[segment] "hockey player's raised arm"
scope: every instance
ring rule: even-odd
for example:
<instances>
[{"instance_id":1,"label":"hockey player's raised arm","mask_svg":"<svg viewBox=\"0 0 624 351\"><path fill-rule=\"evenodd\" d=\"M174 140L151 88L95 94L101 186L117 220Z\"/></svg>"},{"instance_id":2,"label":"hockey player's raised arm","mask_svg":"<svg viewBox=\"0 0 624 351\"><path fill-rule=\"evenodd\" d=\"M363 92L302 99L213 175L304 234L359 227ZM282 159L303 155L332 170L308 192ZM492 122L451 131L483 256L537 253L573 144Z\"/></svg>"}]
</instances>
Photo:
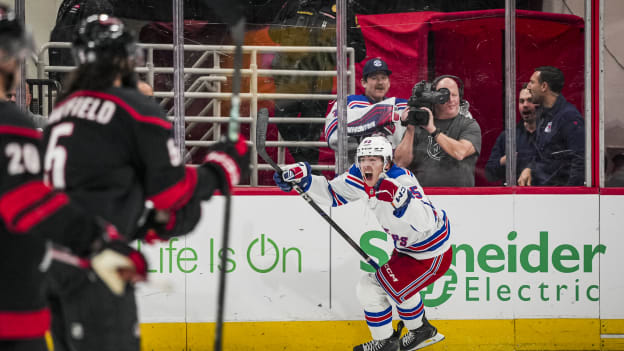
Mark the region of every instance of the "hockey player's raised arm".
<instances>
[{"instance_id":1,"label":"hockey player's raised arm","mask_svg":"<svg viewBox=\"0 0 624 351\"><path fill-rule=\"evenodd\" d=\"M277 186L284 191L289 193L292 189L292 184L296 184L316 202L320 204L334 207L344 205L359 198L359 190L364 191L362 179L357 180L357 176L351 176L347 173L340 176L331 181L327 181L326 177L311 175L311 168L308 162L299 162L299 163L288 165L284 167L281 175L275 172L273 178Z\"/></svg>"},{"instance_id":2,"label":"hockey player's raised arm","mask_svg":"<svg viewBox=\"0 0 624 351\"><path fill-rule=\"evenodd\" d=\"M240 182L241 177L245 177L249 166L249 155L245 140L241 138L238 143L220 142L210 148L203 165L198 167L184 166L177 147L171 137L171 124L165 120L160 111L153 111L151 118L134 119L134 134L138 136L138 141L137 145L142 166L145 170L144 175L144 181L147 199L153 203L154 209L168 212L167 223L148 223L148 226L158 227L158 236L163 239L173 235L182 235L191 231L199 220L201 212L200 205L202 200L209 200L217 190L228 190Z\"/></svg>"},{"instance_id":3,"label":"hockey player's raised arm","mask_svg":"<svg viewBox=\"0 0 624 351\"><path fill-rule=\"evenodd\" d=\"M413 174L404 169L397 167L393 167L389 172L391 176L380 179L375 187L376 191L376 196L378 200L390 203L394 209L393 214L397 222L403 223L416 233L425 233L436 228L437 222L438 211L426 196Z\"/></svg>"}]
</instances>

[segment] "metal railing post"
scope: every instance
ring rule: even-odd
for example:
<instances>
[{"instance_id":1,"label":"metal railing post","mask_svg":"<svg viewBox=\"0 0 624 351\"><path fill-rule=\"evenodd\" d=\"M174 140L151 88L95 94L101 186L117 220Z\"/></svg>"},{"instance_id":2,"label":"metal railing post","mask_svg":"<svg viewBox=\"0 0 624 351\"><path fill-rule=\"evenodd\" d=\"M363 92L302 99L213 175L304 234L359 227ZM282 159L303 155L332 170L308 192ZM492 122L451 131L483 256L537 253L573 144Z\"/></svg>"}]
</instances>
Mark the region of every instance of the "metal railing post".
<instances>
[{"instance_id":1,"label":"metal railing post","mask_svg":"<svg viewBox=\"0 0 624 351\"><path fill-rule=\"evenodd\" d=\"M258 162L257 151L255 148L256 143L255 139L256 131L256 126L258 111L258 84L257 61L257 50L252 50L250 60L250 68L252 72L250 82L250 93L252 97L250 103L250 108L249 108L251 120L252 120L250 134L250 138L254 146L252 149L252 155L251 159L253 172L251 172L251 177L250 182L252 186L257 186L258 182L258 172L257 168Z\"/></svg>"},{"instance_id":2,"label":"metal railing post","mask_svg":"<svg viewBox=\"0 0 624 351\"><path fill-rule=\"evenodd\" d=\"M174 78L174 91L155 91L155 96L167 101L175 101L169 121L174 122L174 130L177 144L183 153L190 146L190 152L183 156L189 160L198 148L208 147L220 138L221 130L220 125L228 122L229 116L222 116L222 102L230 98L231 93L222 91L223 81L233 74L233 68L222 68L221 63L222 56L234 51L234 46L222 45L184 45L182 36L175 38L172 44L138 43L146 52L145 66L135 68L138 73L146 74L146 81L154 86L155 74L172 74ZM242 51L250 55L250 65L241 71L242 75L250 80L249 91L239 95L242 100L249 100L249 116L241 116L241 123L250 123L250 145L254 145L256 121L260 101L277 99L294 100L308 99L315 100L330 100L338 98L336 94L302 94L259 92L259 77L288 76L309 76L328 77L337 76L337 71L328 70L267 69L258 67L259 55L263 53L288 52L337 52L337 47L261 46L245 46ZM71 48L69 43L50 42L43 45L37 55L37 74L39 78L44 78L47 72L69 72L75 68L71 66L50 66L44 58L49 48ZM286 148L295 146L312 147L328 147L325 142L311 141L285 140L279 135L277 141L268 141L266 146L278 148L278 162L285 162ZM355 93L355 65L353 48L345 48L344 55L348 56L348 69L343 70L347 77L344 83L349 93ZM324 115L313 117L292 117L270 118L270 123L299 123L324 124ZM163 50L174 51L174 67L156 67L154 61L154 50ZM186 140L186 122L191 127L199 123L212 123L213 127L198 139ZM252 163L253 171L250 180L251 185L258 185L259 177L258 171L271 169L257 163L256 150L252 149ZM195 99L211 99L196 116L186 116L186 106L192 104ZM183 66L184 52L203 52L192 66L187 68ZM314 170L335 170L335 166L312 164ZM212 54L212 68L203 68L202 65ZM186 78L195 77L192 84L187 90L185 84ZM178 0L174 3L179 6Z\"/></svg>"},{"instance_id":3,"label":"metal railing post","mask_svg":"<svg viewBox=\"0 0 624 351\"><path fill-rule=\"evenodd\" d=\"M148 69L147 77L147 81L154 89L154 80L155 76L154 71L154 49L152 48L148 48L146 64L146 68Z\"/></svg>"},{"instance_id":4,"label":"metal railing post","mask_svg":"<svg viewBox=\"0 0 624 351\"><path fill-rule=\"evenodd\" d=\"M174 139L180 151L180 156L184 158L185 152L185 124L184 117L185 113L184 102L184 93L185 89L184 74L184 47L183 14L183 0L173 0L173 17L174 23L173 34L173 63L174 75L173 79L174 83Z\"/></svg>"},{"instance_id":5,"label":"metal railing post","mask_svg":"<svg viewBox=\"0 0 624 351\"><path fill-rule=\"evenodd\" d=\"M505 125L506 139L505 143L506 157L506 178L507 186L515 186L517 182L516 172L517 166L516 162L517 158L516 153L516 130L515 126L516 114L516 45L515 37L516 33L516 0L506 0L505 5L505 87L506 94L505 105Z\"/></svg>"}]
</instances>

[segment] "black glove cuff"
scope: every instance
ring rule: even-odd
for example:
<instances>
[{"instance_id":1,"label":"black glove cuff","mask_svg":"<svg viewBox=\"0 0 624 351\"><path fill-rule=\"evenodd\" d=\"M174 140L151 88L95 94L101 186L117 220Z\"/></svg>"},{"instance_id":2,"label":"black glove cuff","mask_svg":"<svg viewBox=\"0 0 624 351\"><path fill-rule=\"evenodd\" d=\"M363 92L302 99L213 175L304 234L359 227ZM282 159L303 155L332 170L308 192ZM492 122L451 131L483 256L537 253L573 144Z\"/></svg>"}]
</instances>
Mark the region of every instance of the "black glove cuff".
<instances>
[{"instance_id":1,"label":"black glove cuff","mask_svg":"<svg viewBox=\"0 0 624 351\"><path fill-rule=\"evenodd\" d=\"M225 188L229 192L229 185L224 170L219 165L212 163L206 163L198 167L198 181L197 190L199 198L203 200L207 200L211 198L215 190L218 189L223 193Z\"/></svg>"}]
</instances>

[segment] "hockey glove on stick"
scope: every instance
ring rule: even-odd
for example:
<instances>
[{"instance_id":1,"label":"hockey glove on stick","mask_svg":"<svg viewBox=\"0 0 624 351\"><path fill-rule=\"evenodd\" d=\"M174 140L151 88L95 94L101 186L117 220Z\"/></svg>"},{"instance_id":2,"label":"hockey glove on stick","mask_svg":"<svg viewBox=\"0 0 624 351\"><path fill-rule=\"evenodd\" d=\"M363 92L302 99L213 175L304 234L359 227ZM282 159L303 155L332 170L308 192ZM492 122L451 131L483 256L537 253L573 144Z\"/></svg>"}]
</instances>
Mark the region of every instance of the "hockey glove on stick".
<instances>
[{"instance_id":1,"label":"hockey glove on stick","mask_svg":"<svg viewBox=\"0 0 624 351\"><path fill-rule=\"evenodd\" d=\"M402 217L408 205L411 198L411 194L408 188L402 185L394 179L382 177L377 183L374 188L376 192L375 196L378 200L391 203L395 209L392 213L397 217Z\"/></svg>"},{"instance_id":2,"label":"hockey glove on stick","mask_svg":"<svg viewBox=\"0 0 624 351\"><path fill-rule=\"evenodd\" d=\"M222 180L219 189L228 191L234 186L240 183L241 178L246 178L249 173L250 153L245 140L240 134L238 140L235 144L229 141L221 141L211 147L208 152L204 160L204 165L213 167L220 173Z\"/></svg>"},{"instance_id":3,"label":"hockey glove on stick","mask_svg":"<svg viewBox=\"0 0 624 351\"><path fill-rule=\"evenodd\" d=\"M143 240L149 244L154 244L161 241L166 241L172 235L169 235L168 226L173 220L175 223L175 218L172 218L172 212L167 210L157 210L153 208L146 209L146 214L142 224L141 223L134 236L135 238Z\"/></svg>"},{"instance_id":4,"label":"hockey glove on stick","mask_svg":"<svg viewBox=\"0 0 624 351\"><path fill-rule=\"evenodd\" d=\"M138 251L119 240L113 240L105 244L102 249L91 258L91 266L93 270L98 276L113 293L119 296L123 295L125 288L127 282L135 282L147 280L147 272L148 266L145 257Z\"/></svg>"},{"instance_id":5,"label":"hockey glove on stick","mask_svg":"<svg viewBox=\"0 0 624 351\"><path fill-rule=\"evenodd\" d=\"M298 183L302 190L306 193L309 188L312 180L311 173L311 165L307 162L299 162L299 163L288 165L282 168L282 173L274 172L273 178L276 184L282 191L289 192L293 189L292 183Z\"/></svg>"},{"instance_id":6,"label":"hockey glove on stick","mask_svg":"<svg viewBox=\"0 0 624 351\"><path fill-rule=\"evenodd\" d=\"M144 240L147 244L154 244L158 242L166 241L173 237L187 234L193 230L201 217L201 212L200 197L194 197L184 206L177 210L157 210L152 207L146 207L145 218L138 224L140 225L133 237Z\"/></svg>"}]
</instances>

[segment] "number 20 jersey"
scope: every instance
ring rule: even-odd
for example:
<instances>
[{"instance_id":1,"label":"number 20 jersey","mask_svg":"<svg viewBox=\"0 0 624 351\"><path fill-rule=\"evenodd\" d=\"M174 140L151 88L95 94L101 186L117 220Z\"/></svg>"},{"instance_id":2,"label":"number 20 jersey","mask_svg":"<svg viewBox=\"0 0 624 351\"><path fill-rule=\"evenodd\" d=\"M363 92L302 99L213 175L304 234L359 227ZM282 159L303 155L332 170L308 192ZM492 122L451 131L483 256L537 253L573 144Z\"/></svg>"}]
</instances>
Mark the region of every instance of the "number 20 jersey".
<instances>
[{"instance_id":1,"label":"number 20 jersey","mask_svg":"<svg viewBox=\"0 0 624 351\"><path fill-rule=\"evenodd\" d=\"M91 252L93 242L104 235L103 228L99 222L72 203L67 195L51 188L43 182L41 162L41 134L34 126L29 118L13 103L0 101L0 291L0 340L11 339L24 339L42 337L49 328L50 313L46 306L46 302L42 287L44 275L50 264L49 240L70 249L76 254L85 255Z\"/></svg>"}]
</instances>

